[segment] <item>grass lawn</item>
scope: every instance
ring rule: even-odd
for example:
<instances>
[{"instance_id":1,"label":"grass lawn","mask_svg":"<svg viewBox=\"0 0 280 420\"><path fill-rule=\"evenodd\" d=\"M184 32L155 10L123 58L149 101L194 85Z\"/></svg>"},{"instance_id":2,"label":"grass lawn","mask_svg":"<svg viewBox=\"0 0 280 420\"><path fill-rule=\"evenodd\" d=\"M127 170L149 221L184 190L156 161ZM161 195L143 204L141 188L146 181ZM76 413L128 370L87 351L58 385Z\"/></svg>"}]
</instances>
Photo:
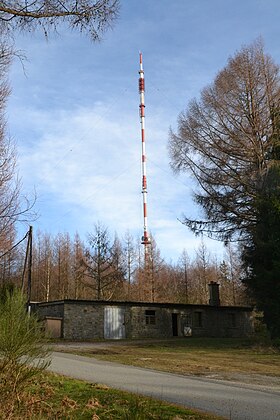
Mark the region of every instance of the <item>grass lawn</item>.
<instances>
[{"instance_id":1,"label":"grass lawn","mask_svg":"<svg viewBox=\"0 0 280 420\"><path fill-rule=\"evenodd\" d=\"M280 350L267 344L260 345L256 340L242 339L216 339L194 338L178 338L167 341L154 342L144 341L140 344L132 341L115 344L111 342L109 346L84 349L84 351L79 351L79 354L91 356L104 360L164 371L189 375L215 375L226 378L234 374L246 374L267 375L273 377L280 377Z\"/></svg>"},{"instance_id":2,"label":"grass lawn","mask_svg":"<svg viewBox=\"0 0 280 420\"><path fill-rule=\"evenodd\" d=\"M26 387L12 415L10 409L5 410L5 406L1 406L0 418L3 419L37 420L50 419L84 420L88 419L95 420L125 419L130 420L181 420L185 419L192 420L218 420L222 418L186 409L149 398L139 396L125 392L110 389L106 386L84 382L67 378L54 374L44 372L42 375Z\"/></svg>"}]
</instances>

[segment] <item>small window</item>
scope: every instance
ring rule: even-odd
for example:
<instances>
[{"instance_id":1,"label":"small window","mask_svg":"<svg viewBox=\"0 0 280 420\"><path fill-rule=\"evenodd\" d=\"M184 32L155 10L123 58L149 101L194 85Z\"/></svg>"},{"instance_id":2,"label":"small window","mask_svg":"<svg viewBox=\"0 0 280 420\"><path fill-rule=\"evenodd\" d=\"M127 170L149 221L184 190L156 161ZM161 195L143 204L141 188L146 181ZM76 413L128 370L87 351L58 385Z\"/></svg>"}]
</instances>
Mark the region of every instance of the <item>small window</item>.
<instances>
[{"instance_id":1,"label":"small window","mask_svg":"<svg viewBox=\"0 0 280 420\"><path fill-rule=\"evenodd\" d=\"M146 325L155 325L156 321L155 316L155 310L147 310L146 309L145 314Z\"/></svg>"},{"instance_id":2,"label":"small window","mask_svg":"<svg viewBox=\"0 0 280 420\"><path fill-rule=\"evenodd\" d=\"M202 326L202 312L194 312L194 320L193 318L194 323L194 327L201 328Z\"/></svg>"},{"instance_id":3,"label":"small window","mask_svg":"<svg viewBox=\"0 0 280 420\"><path fill-rule=\"evenodd\" d=\"M229 328L236 328L236 318L235 313L228 313L227 316L227 323Z\"/></svg>"}]
</instances>

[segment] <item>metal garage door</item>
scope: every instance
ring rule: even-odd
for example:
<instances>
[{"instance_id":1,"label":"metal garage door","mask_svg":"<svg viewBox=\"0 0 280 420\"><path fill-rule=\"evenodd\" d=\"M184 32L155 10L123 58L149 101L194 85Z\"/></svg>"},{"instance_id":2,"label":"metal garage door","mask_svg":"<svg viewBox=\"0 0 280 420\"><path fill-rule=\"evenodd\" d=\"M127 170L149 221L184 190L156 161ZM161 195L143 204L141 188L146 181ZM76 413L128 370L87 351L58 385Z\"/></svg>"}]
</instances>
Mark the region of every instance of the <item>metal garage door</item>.
<instances>
[{"instance_id":1,"label":"metal garage door","mask_svg":"<svg viewBox=\"0 0 280 420\"><path fill-rule=\"evenodd\" d=\"M125 308L121 307L111 307L109 306L104 308L104 338L109 339L121 339L125 338Z\"/></svg>"}]
</instances>

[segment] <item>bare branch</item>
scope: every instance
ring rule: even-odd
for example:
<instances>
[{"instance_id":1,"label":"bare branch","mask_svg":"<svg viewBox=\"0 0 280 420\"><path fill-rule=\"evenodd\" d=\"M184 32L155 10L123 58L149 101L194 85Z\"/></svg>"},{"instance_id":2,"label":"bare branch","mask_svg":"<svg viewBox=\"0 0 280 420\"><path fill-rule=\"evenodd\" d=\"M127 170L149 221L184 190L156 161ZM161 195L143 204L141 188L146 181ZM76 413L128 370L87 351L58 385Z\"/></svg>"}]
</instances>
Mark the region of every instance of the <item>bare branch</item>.
<instances>
[{"instance_id":1,"label":"bare branch","mask_svg":"<svg viewBox=\"0 0 280 420\"><path fill-rule=\"evenodd\" d=\"M8 31L18 29L25 31L30 31L35 30L38 26L42 28L45 34L48 35L50 31L56 31L58 26L65 22L71 29L76 29L89 35L92 40L98 41L104 32L109 29L118 16L119 8L119 0L101 0L97 1L85 0L79 0L75 1L71 0L62 1L58 0L35 0L31 2L20 0L1 1L0 8L0 29Z\"/></svg>"}]
</instances>

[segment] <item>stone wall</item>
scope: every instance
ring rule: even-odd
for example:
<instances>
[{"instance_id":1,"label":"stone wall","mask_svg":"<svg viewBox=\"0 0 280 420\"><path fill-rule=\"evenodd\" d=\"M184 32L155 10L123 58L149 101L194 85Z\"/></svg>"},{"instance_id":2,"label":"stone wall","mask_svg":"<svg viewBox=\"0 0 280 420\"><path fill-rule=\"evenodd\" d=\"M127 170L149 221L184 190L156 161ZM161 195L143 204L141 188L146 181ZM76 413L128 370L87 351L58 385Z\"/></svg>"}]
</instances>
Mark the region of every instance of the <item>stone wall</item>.
<instances>
[{"instance_id":1,"label":"stone wall","mask_svg":"<svg viewBox=\"0 0 280 420\"><path fill-rule=\"evenodd\" d=\"M56 318L63 318L64 316L64 304L63 300L58 302L46 302L37 304L34 309L37 314L38 312L38 316L42 319L49 317Z\"/></svg>"},{"instance_id":2,"label":"stone wall","mask_svg":"<svg viewBox=\"0 0 280 420\"><path fill-rule=\"evenodd\" d=\"M65 303L64 314L63 337L69 339L73 340L77 340L98 339L103 338L104 334L104 310L103 306L90 304L78 304Z\"/></svg>"},{"instance_id":3,"label":"stone wall","mask_svg":"<svg viewBox=\"0 0 280 420\"><path fill-rule=\"evenodd\" d=\"M115 323L122 331L120 336L107 338L130 338L134 339L149 338L170 338L174 336L183 336L187 334L197 337L244 337L253 333L252 312L247 308L225 307L216 307L205 305L151 304L122 302L70 301L65 301L39 304L36 309L42 319L51 318L62 318L62 338L73 340L104 339L104 308L120 308L121 319ZM111 327L114 333L115 322Z\"/></svg>"},{"instance_id":4,"label":"stone wall","mask_svg":"<svg viewBox=\"0 0 280 420\"><path fill-rule=\"evenodd\" d=\"M129 330L126 331L129 335L129 338L166 338L172 336L172 327L171 318L167 315L170 315L168 310L164 308L160 308L151 306L132 306L130 309L130 323ZM147 318L146 311L155 311L155 324L151 323L147 324Z\"/></svg>"},{"instance_id":5,"label":"stone wall","mask_svg":"<svg viewBox=\"0 0 280 420\"><path fill-rule=\"evenodd\" d=\"M191 307L178 309L159 307L131 306L131 325L128 332L128 338L170 338L174 336L183 336L188 333L193 336L198 337L242 337L247 336L253 333L252 318L251 312L238 309L229 309L208 307L200 308ZM155 324L147 324L146 321L145 311L151 309L155 310ZM174 316L176 317L176 322L174 326L172 321Z\"/></svg>"},{"instance_id":6,"label":"stone wall","mask_svg":"<svg viewBox=\"0 0 280 420\"><path fill-rule=\"evenodd\" d=\"M253 333L252 311L243 310L242 308L227 308L221 307L219 308L207 307L202 310L202 326L198 327L194 321L195 315L193 310L192 317L192 335L195 336L218 337L224 337L235 338L248 336Z\"/></svg>"}]
</instances>

